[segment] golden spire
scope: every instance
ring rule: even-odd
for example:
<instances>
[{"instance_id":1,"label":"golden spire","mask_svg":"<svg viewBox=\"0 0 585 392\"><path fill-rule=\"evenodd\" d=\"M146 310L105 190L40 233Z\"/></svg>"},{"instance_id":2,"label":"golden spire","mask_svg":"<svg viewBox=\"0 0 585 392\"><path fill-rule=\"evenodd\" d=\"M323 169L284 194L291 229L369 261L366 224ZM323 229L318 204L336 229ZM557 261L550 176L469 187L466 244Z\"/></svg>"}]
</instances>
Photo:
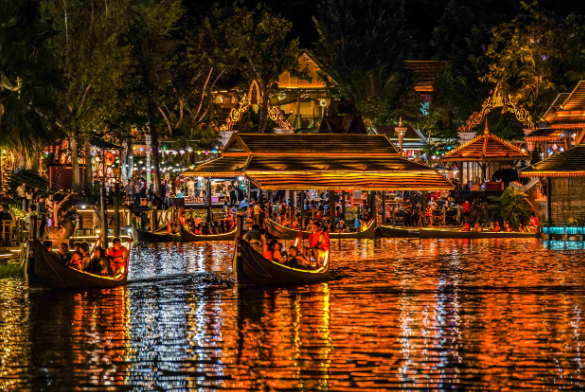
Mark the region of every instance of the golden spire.
<instances>
[{"instance_id":1,"label":"golden spire","mask_svg":"<svg viewBox=\"0 0 585 392\"><path fill-rule=\"evenodd\" d=\"M484 133L485 135L489 134L488 121L487 117L486 116L485 126Z\"/></svg>"}]
</instances>

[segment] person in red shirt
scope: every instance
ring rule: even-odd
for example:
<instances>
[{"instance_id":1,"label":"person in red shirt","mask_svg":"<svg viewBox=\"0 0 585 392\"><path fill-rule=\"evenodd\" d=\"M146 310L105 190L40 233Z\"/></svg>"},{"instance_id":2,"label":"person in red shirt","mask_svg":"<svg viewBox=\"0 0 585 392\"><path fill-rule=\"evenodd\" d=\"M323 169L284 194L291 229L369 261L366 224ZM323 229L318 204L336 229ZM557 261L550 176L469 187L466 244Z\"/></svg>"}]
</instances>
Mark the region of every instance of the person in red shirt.
<instances>
[{"instance_id":1,"label":"person in red shirt","mask_svg":"<svg viewBox=\"0 0 585 392\"><path fill-rule=\"evenodd\" d=\"M540 228L540 224L538 216L535 212L531 212L531 217L529 221L529 229L530 231L535 233L539 232Z\"/></svg>"}]
</instances>

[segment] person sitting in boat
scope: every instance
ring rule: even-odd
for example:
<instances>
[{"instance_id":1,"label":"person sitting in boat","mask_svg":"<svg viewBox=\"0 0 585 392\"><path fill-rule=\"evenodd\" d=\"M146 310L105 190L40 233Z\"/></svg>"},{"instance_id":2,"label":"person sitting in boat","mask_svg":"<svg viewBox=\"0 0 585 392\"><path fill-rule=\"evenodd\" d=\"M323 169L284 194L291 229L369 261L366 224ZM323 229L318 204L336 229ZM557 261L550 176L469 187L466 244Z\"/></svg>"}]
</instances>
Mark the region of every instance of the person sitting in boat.
<instances>
[{"instance_id":1,"label":"person sitting in boat","mask_svg":"<svg viewBox=\"0 0 585 392\"><path fill-rule=\"evenodd\" d=\"M44 246L46 250L51 251L52 251L52 245L53 245L52 241L46 240L44 241L43 242L43 248Z\"/></svg>"},{"instance_id":2,"label":"person sitting in boat","mask_svg":"<svg viewBox=\"0 0 585 392\"><path fill-rule=\"evenodd\" d=\"M347 226L343 220L340 220L337 225L337 227L335 231L338 233L346 233L349 231Z\"/></svg>"},{"instance_id":3,"label":"person sitting in boat","mask_svg":"<svg viewBox=\"0 0 585 392\"><path fill-rule=\"evenodd\" d=\"M499 223L500 222L495 222L494 230L492 231L496 232L500 232L501 230Z\"/></svg>"},{"instance_id":4,"label":"person sitting in boat","mask_svg":"<svg viewBox=\"0 0 585 392\"><path fill-rule=\"evenodd\" d=\"M300 253L297 247L291 246L289 249L288 256L286 260L288 266L292 268L304 269L310 266L310 262Z\"/></svg>"},{"instance_id":5,"label":"person sitting in boat","mask_svg":"<svg viewBox=\"0 0 585 392\"><path fill-rule=\"evenodd\" d=\"M266 259L275 262L282 264L283 260L281 251L283 246L276 240L272 240L267 244L265 240L264 245L264 250L263 254Z\"/></svg>"},{"instance_id":6,"label":"person sitting in boat","mask_svg":"<svg viewBox=\"0 0 585 392\"><path fill-rule=\"evenodd\" d=\"M531 215L529 222L529 231L534 233L538 233L540 229L540 224L538 216L535 212L532 212Z\"/></svg>"},{"instance_id":7,"label":"person sitting in boat","mask_svg":"<svg viewBox=\"0 0 585 392\"><path fill-rule=\"evenodd\" d=\"M260 229L258 225L253 225L251 230L247 231L243 238L251 245L253 246L257 246L261 248L264 246L265 241L263 241L263 237L260 231Z\"/></svg>"},{"instance_id":8,"label":"person sitting in boat","mask_svg":"<svg viewBox=\"0 0 585 392\"><path fill-rule=\"evenodd\" d=\"M507 232L512 232L513 230L513 229L509 222L507 221L505 221L504 224L504 231Z\"/></svg>"},{"instance_id":9,"label":"person sitting in boat","mask_svg":"<svg viewBox=\"0 0 585 392\"><path fill-rule=\"evenodd\" d=\"M208 235L212 234L210 230L210 228L207 222L206 222L202 225L200 234L203 235Z\"/></svg>"},{"instance_id":10,"label":"person sitting in boat","mask_svg":"<svg viewBox=\"0 0 585 392\"><path fill-rule=\"evenodd\" d=\"M470 226L466 219L464 219L462 224L460 230L461 231L469 232L470 230Z\"/></svg>"},{"instance_id":11,"label":"person sitting in boat","mask_svg":"<svg viewBox=\"0 0 585 392\"><path fill-rule=\"evenodd\" d=\"M105 251L99 246L97 246L94 251L94 255L87 270L87 272L97 275L106 276L109 274L110 265L110 261L105 255Z\"/></svg>"},{"instance_id":12,"label":"person sitting in boat","mask_svg":"<svg viewBox=\"0 0 585 392\"><path fill-rule=\"evenodd\" d=\"M89 245L86 241L80 245L80 251L82 255L83 264L82 269L85 270L89 267L91 261L90 254L89 249L90 251Z\"/></svg>"},{"instance_id":13,"label":"person sitting in boat","mask_svg":"<svg viewBox=\"0 0 585 392\"><path fill-rule=\"evenodd\" d=\"M82 269L83 262L81 252L77 252L79 251L73 253L71 260L70 260L68 265L72 268L79 270L83 270Z\"/></svg>"},{"instance_id":14,"label":"person sitting in boat","mask_svg":"<svg viewBox=\"0 0 585 392\"><path fill-rule=\"evenodd\" d=\"M187 230L188 228L188 226L186 218L186 213L187 212L183 211L180 214L179 221Z\"/></svg>"},{"instance_id":15,"label":"person sitting in boat","mask_svg":"<svg viewBox=\"0 0 585 392\"><path fill-rule=\"evenodd\" d=\"M524 225L520 222L519 225L518 232L522 233L526 232L526 229Z\"/></svg>"},{"instance_id":16,"label":"person sitting in boat","mask_svg":"<svg viewBox=\"0 0 585 392\"><path fill-rule=\"evenodd\" d=\"M476 222L473 228L473 231L476 232L482 232L483 229L482 228L481 224L478 222Z\"/></svg>"},{"instance_id":17,"label":"person sitting in boat","mask_svg":"<svg viewBox=\"0 0 585 392\"><path fill-rule=\"evenodd\" d=\"M121 245L121 240L118 238L114 238L112 243L113 245L108 251L107 255L113 262L113 266L114 270L112 275L115 276L124 272L125 265L128 258L128 250Z\"/></svg>"},{"instance_id":18,"label":"person sitting in boat","mask_svg":"<svg viewBox=\"0 0 585 392\"><path fill-rule=\"evenodd\" d=\"M58 252L57 253L57 257L63 264L67 265L67 264L71 258L71 256L69 252L68 246L66 242L63 242L59 244Z\"/></svg>"},{"instance_id":19,"label":"person sitting in boat","mask_svg":"<svg viewBox=\"0 0 585 392\"><path fill-rule=\"evenodd\" d=\"M298 223L298 218L296 219L294 219L292 223L291 228L294 230L299 230L300 228L299 221Z\"/></svg>"}]
</instances>

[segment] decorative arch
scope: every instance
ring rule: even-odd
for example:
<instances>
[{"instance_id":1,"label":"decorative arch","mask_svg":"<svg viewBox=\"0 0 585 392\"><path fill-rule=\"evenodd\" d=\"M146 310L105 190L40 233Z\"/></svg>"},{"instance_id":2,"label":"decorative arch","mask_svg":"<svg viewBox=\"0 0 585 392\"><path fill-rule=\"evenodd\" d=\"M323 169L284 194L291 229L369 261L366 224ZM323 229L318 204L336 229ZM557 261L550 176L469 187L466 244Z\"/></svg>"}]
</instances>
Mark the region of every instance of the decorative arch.
<instances>
[{"instance_id":1,"label":"decorative arch","mask_svg":"<svg viewBox=\"0 0 585 392\"><path fill-rule=\"evenodd\" d=\"M470 116L465 125L463 125L458 129L462 132L471 132L477 125L481 124L489 113L496 108L502 107L502 113L510 112L515 114L516 118L525 125L530 128L534 128L535 125L530 113L515 101L502 91L500 83L498 83L492 95L486 99L482 106L482 110L479 112L475 112Z\"/></svg>"},{"instance_id":2,"label":"decorative arch","mask_svg":"<svg viewBox=\"0 0 585 392\"><path fill-rule=\"evenodd\" d=\"M234 126L240 121L244 114L248 111L251 105L255 94L257 102L261 102L263 96L258 83L255 79L251 84L249 89L237 106L231 109L225 124L220 127L220 131L232 131ZM282 111L278 108L272 106L268 101L268 114L269 118L277 123L283 129L288 130L292 130L293 128L292 124L286 119Z\"/></svg>"}]
</instances>

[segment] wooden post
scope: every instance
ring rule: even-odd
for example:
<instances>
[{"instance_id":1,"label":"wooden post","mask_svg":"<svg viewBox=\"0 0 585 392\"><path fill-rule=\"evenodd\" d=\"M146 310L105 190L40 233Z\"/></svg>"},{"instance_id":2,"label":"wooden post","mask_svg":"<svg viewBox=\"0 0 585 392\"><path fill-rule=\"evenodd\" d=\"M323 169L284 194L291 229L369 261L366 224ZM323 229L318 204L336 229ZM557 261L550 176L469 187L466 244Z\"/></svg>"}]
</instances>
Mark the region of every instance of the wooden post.
<instances>
[{"instance_id":1,"label":"wooden post","mask_svg":"<svg viewBox=\"0 0 585 392\"><path fill-rule=\"evenodd\" d=\"M235 250L236 254L233 260L232 271L237 282L239 283L243 268L242 265L242 261L241 257L242 257L241 245L240 245L243 240L243 215L240 213L236 213L236 243Z\"/></svg>"},{"instance_id":2,"label":"wooden post","mask_svg":"<svg viewBox=\"0 0 585 392\"><path fill-rule=\"evenodd\" d=\"M293 227L293 223L296 219L296 191L290 191L290 222L291 228Z\"/></svg>"},{"instance_id":3,"label":"wooden post","mask_svg":"<svg viewBox=\"0 0 585 392\"><path fill-rule=\"evenodd\" d=\"M213 217L212 204L211 183L211 179L209 176L207 179L207 222L211 224Z\"/></svg>"},{"instance_id":4,"label":"wooden post","mask_svg":"<svg viewBox=\"0 0 585 392\"><path fill-rule=\"evenodd\" d=\"M386 225L388 222L388 218L386 212L388 197L388 191L382 191L382 204L383 202L382 210L383 212L382 225Z\"/></svg>"},{"instance_id":5,"label":"wooden post","mask_svg":"<svg viewBox=\"0 0 585 392\"><path fill-rule=\"evenodd\" d=\"M300 193L300 203L301 223L301 230L304 230L305 226L306 228L305 221L305 192L303 189Z\"/></svg>"},{"instance_id":6,"label":"wooden post","mask_svg":"<svg viewBox=\"0 0 585 392\"><path fill-rule=\"evenodd\" d=\"M552 225L552 177L547 177L547 220L549 225Z\"/></svg>"},{"instance_id":7,"label":"wooden post","mask_svg":"<svg viewBox=\"0 0 585 392\"><path fill-rule=\"evenodd\" d=\"M335 230L335 191L331 190L329 190L329 197L328 195L329 200L329 204L330 222L330 226L329 231L331 232Z\"/></svg>"},{"instance_id":8,"label":"wooden post","mask_svg":"<svg viewBox=\"0 0 585 392\"><path fill-rule=\"evenodd\" d=\"M105 184L106 183L102 182L102 186L100 190L100 204L101 210L100 212L102 216L101 223L101 229L102 245L101 245L104 249L108 249L108 221L107 210L106 193Z\"/></svg>"},{"instance_id":9,"label":"wooden post","mask_svg":"<svg viewBox=\"0 0 585 392\"><path fill-rule=\"evenodd\" d=\"M115 237L119 237L120 235L120 184L116 182L114 185L114 206L113 229L113 236Z\"/></svg>"},{"instance_id":10,"label":"wooden post","mask_svg":"<svg viewBox=\"0 0 585 392\"><path fill-rule=\"evenodd\" d=\"M150 218L150 222L151 232L153 232L153 233L157 230L158 222L157 218L157 214L156 210L153 210L149 211Z\"/></svg>"},{"instance_id":11,"label":"wooden post","mask_svg":"<svg viewBox=\"0 0 585 392\"><path fill-rule=\"evenodd\" d=\"M341 220L342 218L345 222L346 206L346 192L344 191L342 191L341 196Z\"/></svg>"},{"instance_id":12,"label":"wooden post","mask_svg":"<svg viewBox=\"0 0 585 392\"><path fill-rule=\"evenodd\" d=\"M421 214L422 216L422 221L428 224L428 222L426 222L426 210L427 200L426 196L427 192L423 190L422 195L422 210Z\"/></svg>"}]
</instances>

